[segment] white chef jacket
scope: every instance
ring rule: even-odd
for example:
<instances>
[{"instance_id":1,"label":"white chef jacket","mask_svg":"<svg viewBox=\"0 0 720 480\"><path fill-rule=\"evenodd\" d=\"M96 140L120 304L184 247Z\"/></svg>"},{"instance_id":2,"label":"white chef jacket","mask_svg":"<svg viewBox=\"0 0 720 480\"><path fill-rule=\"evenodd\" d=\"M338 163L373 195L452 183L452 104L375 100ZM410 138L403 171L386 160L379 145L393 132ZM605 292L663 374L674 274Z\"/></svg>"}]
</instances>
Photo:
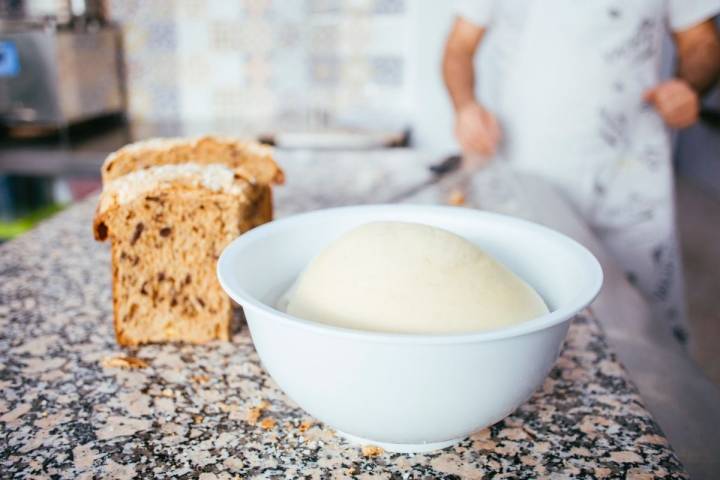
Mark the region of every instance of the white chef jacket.
<instances>
[{"instance_id":1,"label":"white chef jacket","mask_svg":"<svg viewBox=\"0 0 720 480\"><path fill-rule=\"evenodd\" d=\"M643 100L643 93L660 82L661 48L667 31L681 31L720 13L720 0L464 0L457 3L458 15L487 30L480 44L477 76L479 101L497 116L504 135L498 155L520 169L541 175L555 184L579 211L652 302L658 316L666 319L679 337L683 337L684 309L681 272L675 231L670 134L656 111Z\"/></svg>"}]
</instances>

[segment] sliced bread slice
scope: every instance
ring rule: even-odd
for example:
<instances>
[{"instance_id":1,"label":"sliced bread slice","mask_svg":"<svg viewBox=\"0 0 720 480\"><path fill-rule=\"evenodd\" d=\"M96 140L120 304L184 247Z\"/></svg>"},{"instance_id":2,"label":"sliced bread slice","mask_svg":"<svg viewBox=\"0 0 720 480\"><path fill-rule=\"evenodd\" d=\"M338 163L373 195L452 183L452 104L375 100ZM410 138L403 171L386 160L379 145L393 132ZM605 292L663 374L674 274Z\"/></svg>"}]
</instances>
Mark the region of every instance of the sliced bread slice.
<instances>
[{"instance_id":1,"label":"sliced bread slice","mask_svg":"<svg viewBox=\"0 0 720 480\"><path fill-rule=\"evenodd\" d=\"M102 178L104 183L134 171L167 164L179 164L192 162L202 164L217 163L226 165L251 183L260 184L283 183L283 174L274 161L271 148L254 142L246 142L231 138L212 136L204 136L193 139L179 138L156 138L127 145L109 156L102 167Z\"/></svg>"},{"instance_id":2,"label":"sliced bread slice","mask_svg":"<svg viewBox=\"0 0 720 480\"><path fill-rule=\"evenodd\" d=\"M197 163L173 164L167 162L128 173L105 183L94 221L94 233L97 240L111 240L114 325L118 344L127 346L153 342L174 341L201 343L214 339L229 339L233 309L230 300L222 290L216 278L216 262L223 248L242 232L271 220L272 214L271 190L268 184L249 182L243 174L221 163Z\"/></svg>"}]
</instances>

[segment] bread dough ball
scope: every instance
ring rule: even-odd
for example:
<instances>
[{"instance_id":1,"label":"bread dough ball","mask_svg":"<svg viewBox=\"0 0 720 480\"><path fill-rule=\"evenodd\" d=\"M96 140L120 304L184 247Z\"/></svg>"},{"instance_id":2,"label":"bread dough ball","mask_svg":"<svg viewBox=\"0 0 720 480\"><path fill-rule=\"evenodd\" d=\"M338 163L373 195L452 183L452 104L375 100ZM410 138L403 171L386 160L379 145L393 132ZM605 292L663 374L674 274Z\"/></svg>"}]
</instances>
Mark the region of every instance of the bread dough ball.
<instances>
[{"instance_id":1,"label":"bread dough ball","mask_svg":"<svg viewBox=\"0 0 720 480\"><path fill-rule=\"evenodd\" d=\"M289 297L288 313L299 318L354 329L382 332L437 334L482 331L506 326L532 319L549 311L536 291L510 270L464 238L442 229L422 224L398 222L375 222L360 226L343 235L314 258L299 278Z\"/></svg>"}]
</instances>

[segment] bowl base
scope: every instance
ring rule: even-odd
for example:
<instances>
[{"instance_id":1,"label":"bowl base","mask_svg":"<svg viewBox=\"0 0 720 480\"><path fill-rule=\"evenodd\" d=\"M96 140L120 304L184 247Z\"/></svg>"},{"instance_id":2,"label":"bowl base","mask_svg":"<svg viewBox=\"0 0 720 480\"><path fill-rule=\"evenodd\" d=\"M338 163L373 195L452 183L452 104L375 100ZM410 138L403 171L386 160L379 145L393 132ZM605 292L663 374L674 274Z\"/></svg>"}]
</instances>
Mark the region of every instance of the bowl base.
<instances>
[{"instance_id":1,"label":"bowl base","mask_svg":"<svg viewBox=\"0 0 720 480\"><path fill-rule=\"evenodd\" d=\"M440 442L421 443L413 444L390 443L371 440L355 436L341 431L337 431L337 435L352 443L364 446L371 445L379 447L388 452L397 453L425 453L449 447L463 440L463 438L458 438Z\"/></svg>"}]
</instances>

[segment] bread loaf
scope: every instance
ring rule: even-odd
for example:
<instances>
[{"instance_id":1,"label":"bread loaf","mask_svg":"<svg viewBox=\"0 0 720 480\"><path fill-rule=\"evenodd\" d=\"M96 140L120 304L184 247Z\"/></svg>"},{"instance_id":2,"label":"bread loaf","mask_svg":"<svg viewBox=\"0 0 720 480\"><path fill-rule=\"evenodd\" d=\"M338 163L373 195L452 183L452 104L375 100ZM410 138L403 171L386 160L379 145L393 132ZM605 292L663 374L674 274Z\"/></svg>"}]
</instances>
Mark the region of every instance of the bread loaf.
<instances>
[{"instance_id":1,"label":"bread loaf","mask_svg":"<svg viewBox=\"0 0 720 480\"><path fill-rule=\"evenodd\" d=\"M231 302L219 285L215 272L217 259L224 247L242 232L272 219L271 182L282 180L282 173L264 147L233 143L233 155L228 155L230 140L217 140L218 149L211 147L217 141L210 136L199 140L151 141L129 146L110 156L103 167L104 183L94 222L95 239L111 241L114 325L118 344L125 345L170 341L201 343L214 339L229 339L232 314ZM172 152L195 152L175 157ZM226 152L212 157L217 151Z\"/></svg>"}]
</instances>

